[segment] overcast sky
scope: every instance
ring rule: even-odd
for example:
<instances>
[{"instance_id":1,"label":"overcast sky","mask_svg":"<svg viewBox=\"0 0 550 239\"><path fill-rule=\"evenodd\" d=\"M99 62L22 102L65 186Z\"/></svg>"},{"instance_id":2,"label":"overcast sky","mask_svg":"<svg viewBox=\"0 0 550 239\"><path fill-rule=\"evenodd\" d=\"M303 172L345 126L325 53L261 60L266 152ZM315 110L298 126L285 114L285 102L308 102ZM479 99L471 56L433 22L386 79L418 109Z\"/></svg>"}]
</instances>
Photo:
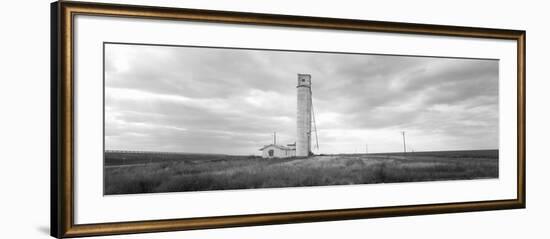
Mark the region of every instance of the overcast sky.
<instances>
[{"instance_id":1,"label":"overcast sky","mask_svg":"<svg viewBox=\"0 0 550 239\"><path fill-rule=\"evenodd\" d=\"M365 144L369 145L369 152L394 152L403 150L401 131L406 131L407 147L416 151L478 149L498 149L498 61L466 59L322 53L154 46L106 44L105 49L105 145L107 150L128 150L239 154L245 155L260 154L259 148L272 142L272 133L276 130L279 144L295 143L296 87L298 73L311 74L313 98L319 138L319 153L365 153Z\"/></svg>"}]
</instances>

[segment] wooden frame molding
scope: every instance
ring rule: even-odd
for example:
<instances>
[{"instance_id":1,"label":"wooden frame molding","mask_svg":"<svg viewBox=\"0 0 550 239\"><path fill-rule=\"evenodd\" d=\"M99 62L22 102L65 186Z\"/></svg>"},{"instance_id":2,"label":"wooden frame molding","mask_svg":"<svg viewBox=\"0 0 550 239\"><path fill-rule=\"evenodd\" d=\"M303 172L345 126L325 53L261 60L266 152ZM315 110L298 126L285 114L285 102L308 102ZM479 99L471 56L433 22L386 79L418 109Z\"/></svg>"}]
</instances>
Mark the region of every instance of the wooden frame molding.
<instances>
[{"instance_id":1,"label":"wooden frame molding","mask_svg":"<svg viewBox=\"0 0 550 239\"><path fill-rule=\"evenodd\" d=\"M525 208L526 203L525 162L525 100L526 70L525 59L526 31L403 23L279 15L218 11L139 6L60 1L51 4L51 108L51 235L55 237L72 237L198 229L292 223L401 216L507 209ZM400 33L497 39L505 39L517 41L517 148L517 198L512 200L504 200L382 207L260 214L197 218L156 220L92 224L74 224L74 160L73 156L74 140L74 75L73 69L74 19L75 15L88 15L103 16L214 22L309 28Z\"/></svg>"}]
</instances>

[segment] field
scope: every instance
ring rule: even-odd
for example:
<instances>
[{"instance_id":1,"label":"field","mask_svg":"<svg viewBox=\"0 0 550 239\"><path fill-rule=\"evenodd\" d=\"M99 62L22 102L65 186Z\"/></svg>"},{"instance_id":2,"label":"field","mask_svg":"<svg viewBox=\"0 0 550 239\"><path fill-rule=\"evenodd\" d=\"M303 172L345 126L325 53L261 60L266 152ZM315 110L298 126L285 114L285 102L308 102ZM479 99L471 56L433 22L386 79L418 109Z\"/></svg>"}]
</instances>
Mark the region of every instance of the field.
<instances>
[{"instance_id":1,"label":"field","mask_svg":"<svg viewBox=\"0 0 550 239\"><path fill-rule=\"evenodd\" d=\"M104 164L104 191L105 195L143 193L243 189L312 186L362 184L477 179L498 178L498 150L473 150L471 151L442 151L406 153L317 155L308 158L266 159L256 156L241 156L194 154L127 152L106 152Z\"/></svg>"}]
</instances>

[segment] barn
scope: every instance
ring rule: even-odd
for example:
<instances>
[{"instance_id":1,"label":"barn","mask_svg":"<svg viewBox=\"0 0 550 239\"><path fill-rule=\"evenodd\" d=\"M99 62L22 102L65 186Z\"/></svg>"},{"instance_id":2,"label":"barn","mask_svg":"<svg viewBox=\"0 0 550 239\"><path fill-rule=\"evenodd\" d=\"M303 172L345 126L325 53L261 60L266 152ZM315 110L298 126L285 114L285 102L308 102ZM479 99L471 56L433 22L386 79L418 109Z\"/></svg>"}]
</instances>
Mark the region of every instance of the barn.
<instances>
[{"instance_id":1,"label":"barn","mask_svg":"<svg viewBox=\"0 0 550 239\"><path fill-rule=\"evenodd\" d=\"M272 144L268 144L270 145L266 145L260 149L258 150L262 151L262 157L265 158L284 158L295 157L296 155L296 149L295 144L289 144L285 146L284 145Z\"/></svg>"}]
</instances>

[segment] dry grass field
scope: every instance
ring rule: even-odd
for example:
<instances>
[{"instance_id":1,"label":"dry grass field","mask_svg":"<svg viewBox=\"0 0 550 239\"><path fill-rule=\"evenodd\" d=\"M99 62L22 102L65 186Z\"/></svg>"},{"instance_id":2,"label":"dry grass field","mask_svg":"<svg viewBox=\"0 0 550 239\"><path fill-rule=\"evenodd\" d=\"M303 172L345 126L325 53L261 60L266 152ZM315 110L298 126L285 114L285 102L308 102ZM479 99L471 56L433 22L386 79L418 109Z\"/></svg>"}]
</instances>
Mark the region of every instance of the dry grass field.
<instances>
[{"instance_id":1,"label":"dry grass field","mask_svg":"<svg viewBox=\"0 0 550 239\"><path fill-rule=\"evenodd\" d=\"M472 151L450 151L403 153L322 155L307 158L273 159L264 159L254 156L240 156L193 154L133 153L105 152L104 177L104 191L105 195L143 193L243 189L288 187L337 185L407 182L498 178L498 150L474 150Z\"/></svg>"}]
</instances>

